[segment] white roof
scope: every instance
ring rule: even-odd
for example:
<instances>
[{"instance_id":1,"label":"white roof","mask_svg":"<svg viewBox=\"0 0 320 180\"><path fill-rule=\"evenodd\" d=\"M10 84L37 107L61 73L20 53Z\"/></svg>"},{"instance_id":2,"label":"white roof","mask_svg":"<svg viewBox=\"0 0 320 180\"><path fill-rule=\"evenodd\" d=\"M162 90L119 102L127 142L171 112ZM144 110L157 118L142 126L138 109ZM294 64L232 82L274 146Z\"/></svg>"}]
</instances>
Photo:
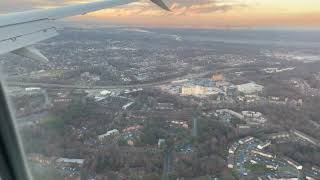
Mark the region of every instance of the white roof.
<instances>
[{"instance_id":1,"label":"white roof","mask_svg":"<svg viewBox=\"0 0 320 180\"><path fill-rule=\"evenodd\" d=\"M64 158L60 158L55 161L58 163L68 163L83 164L84 163L84 159L74 159Z\"/></svg>"},{"instance_id":2,"label":"white roof","mask_svg":"<svg viewBox=\"0 0 320 180\"><path fill-rule=\"evenodd\" d=\"M99 93L102 95L106 95L111 94L111 91L107 90L103 90Z\"/></svg>"},{"instance_id":3,"label":"white roof","mask_svg":"<svg viewBox=\"0 0 320 180\"><path fill-rule=\"evenodd\" d=\"M114 129L112 130L111 130L104 134L98 136L99 139L102 138L109 136L116 133L119 133L119 130L115 129Z\"/></svg>"},{"instance_id":4,"label":"white roof","mask_svg":"<svg viewBox=\"0 0 320 180\"><path fill-rule=\"evenodd\" d=\"M264 86L257 84L253 82L251 82L249 83L237 85L238 88L263 88Z\"/></svg>"}]
</instances>

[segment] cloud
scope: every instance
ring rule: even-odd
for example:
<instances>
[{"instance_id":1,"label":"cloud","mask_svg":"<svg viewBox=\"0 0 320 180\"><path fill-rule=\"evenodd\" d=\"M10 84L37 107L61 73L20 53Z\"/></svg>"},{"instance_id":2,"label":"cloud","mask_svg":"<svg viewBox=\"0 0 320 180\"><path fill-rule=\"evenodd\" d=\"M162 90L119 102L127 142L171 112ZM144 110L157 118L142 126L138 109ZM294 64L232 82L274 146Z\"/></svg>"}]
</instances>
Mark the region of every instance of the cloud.
<instances>
[{"instance_id":1,"label":"cloud","mask_svg":"<svg viewBox=\"0 0 320 180\"><path fill-rule=\"evenodd\" d=\"M233 3L232 0L178 0L165 0L169 5L173 11L172 15L184 15L205 14L219 11L224 12L230 10L234 7L239 5L239 3ZM90 0L9 0L5 0L5 2L1 2L0 12L7 12L27 10L37 8L43 8L67 5L71 4L78 3L90 2ZM161 16L165 14L164 12L154 5L148 0L142 0L138 2L131 5L114 9L106 10L105 13L109 12L116 13L115 16L138 15L146 15Z\"/></svg>"}]
</instances>

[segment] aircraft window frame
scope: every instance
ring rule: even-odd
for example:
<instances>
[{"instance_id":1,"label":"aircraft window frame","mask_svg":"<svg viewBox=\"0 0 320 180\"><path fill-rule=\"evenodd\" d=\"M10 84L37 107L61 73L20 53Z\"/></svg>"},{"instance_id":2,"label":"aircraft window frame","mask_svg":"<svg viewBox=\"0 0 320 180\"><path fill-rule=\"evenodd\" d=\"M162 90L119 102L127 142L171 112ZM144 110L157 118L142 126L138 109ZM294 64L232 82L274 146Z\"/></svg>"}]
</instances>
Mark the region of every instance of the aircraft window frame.
<instances>
[{"instance_id":1,"label":"aircraft window frame","mask_svg":"<svg viewBox=\"0 0 320 180\"><path fill-rule=\"evenodd\" d=\"M5 85L0 81L0 175L0 179L7 180L27 180L32 179L28 170L23 152L23 149L13 120L5 93Z\"/></svg>"}]
</instances>

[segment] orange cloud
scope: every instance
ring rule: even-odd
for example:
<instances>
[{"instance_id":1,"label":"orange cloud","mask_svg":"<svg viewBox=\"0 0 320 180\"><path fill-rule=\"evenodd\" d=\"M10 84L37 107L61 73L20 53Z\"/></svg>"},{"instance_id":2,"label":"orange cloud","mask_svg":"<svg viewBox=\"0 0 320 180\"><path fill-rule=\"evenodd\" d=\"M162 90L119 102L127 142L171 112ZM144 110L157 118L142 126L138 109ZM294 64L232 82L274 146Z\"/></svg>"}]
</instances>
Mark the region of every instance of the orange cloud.
<instances>
[{"instance_id":1,"label":"orange cloud","mask_svg":"<svg viewBox=\"0 0 320 180\"><path fill-rule=\"evenodd\" d=\"M149 26L172 27L206 28L219 27L244 27L267 26L320 26L320 0L229 0L168 0L171 8L173 12L166 12L157 7L148 0L141 0L139 2L117 8L109 9L74 18L71 20L84 20L96 21L102 23L107 22L119 25L119 24L133 26ZM3 3L2 7L7 8L18 4L22 4L18 7L29 7L27 6L37 7L58 6L77 2L87 2L90 0L11 0ZM32 3L26 3L27 1Z\"/></svg>"}]
</instances>

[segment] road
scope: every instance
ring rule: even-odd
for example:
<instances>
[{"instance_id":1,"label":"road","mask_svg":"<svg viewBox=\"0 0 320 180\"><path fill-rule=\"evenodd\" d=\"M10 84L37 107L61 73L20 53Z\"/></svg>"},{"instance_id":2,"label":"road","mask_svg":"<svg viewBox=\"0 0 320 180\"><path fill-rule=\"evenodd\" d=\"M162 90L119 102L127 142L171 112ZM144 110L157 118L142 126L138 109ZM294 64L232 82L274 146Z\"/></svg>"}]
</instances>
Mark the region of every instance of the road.
<instances>
[{"instance_id":1,"label":"road","mask_svg":"<svg viewBox=\"0 0 320 180\"><path fill-rule=\"evenodd\" d=\"M17 87L37 87L48 88L69 89L122 89L139 88L152 87L172 83L170 82L185 79L190 79L199 78L209 74L212 73L212 71L206 71L206 72L195 74L190 74L183 76L179 77L156 82L152 83L137 84L131 85L120 85L100 86L90 86L78 85L64 84L38 83L24 82L12 81L8 81L5 83L9 86ZM228 68L217 71L214 71L216 73L218 73L232 70L235 68Z\"/></svg>"}]
</instances>

